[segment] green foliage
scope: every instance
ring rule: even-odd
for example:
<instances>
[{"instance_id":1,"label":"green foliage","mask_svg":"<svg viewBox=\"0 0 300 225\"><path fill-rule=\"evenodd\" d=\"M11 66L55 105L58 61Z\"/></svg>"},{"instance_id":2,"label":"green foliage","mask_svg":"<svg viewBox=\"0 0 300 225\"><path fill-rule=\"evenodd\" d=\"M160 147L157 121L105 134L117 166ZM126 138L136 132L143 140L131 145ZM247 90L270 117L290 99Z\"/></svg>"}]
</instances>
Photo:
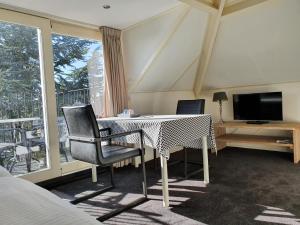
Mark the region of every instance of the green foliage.
<instances>
[{"instance_id":1,"label":"green foliage","mask_svg":"<svg viewBox=\"0 0 300 225\"><path fill-rule=\"evenodd\" d=\"M58 35L54 34L52 38L54 57L54 71L55 75L56 87L57 92L62 92L66 90L83 88L88 87L88 73L86 64L80 68L75 67L74 64L77 61L86 62L85 56L88 51L88 47L92 44L90 41L86 40L79 39L74 37ZM71 70L71 72L68 71Z\"/></svg>"},{"instance_id":2,"label":"green foliage","mask_svg":"<svg viewBox=\"0 0 300 225\"><path fill-rule=\"evenodd\" d=\"M0 22L0 119L5 113L9 113L11 118L19 117L25 113L27 117L34 116L35 112L41 112L40 108L35 110L34 106L30 109L22 109L26 103L31 104L28 100L35 104L36 101L40 101L41 92L40 69L38 38L38 34L37 29L25 26L2 22ZM86 63L86 55L90 46L93 42L72 37L59 35L54 34L52 38L53 42L54 62L54 77L57 93L72 89L78 89L88 87L88 73ZM81 63L77 64L79 60Z\"/></svg>"}]
</instances>

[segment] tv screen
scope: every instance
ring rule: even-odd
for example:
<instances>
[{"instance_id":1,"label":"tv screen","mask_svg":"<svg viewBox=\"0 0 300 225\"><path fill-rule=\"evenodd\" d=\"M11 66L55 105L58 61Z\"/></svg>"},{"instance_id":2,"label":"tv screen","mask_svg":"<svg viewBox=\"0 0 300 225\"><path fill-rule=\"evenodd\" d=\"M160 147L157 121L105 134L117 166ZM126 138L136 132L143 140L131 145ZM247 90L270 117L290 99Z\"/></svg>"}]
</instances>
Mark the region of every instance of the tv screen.
<instances>
[{"instance_id":1,"label":"tv screen","mask_svg":"<svg viewBox=\"0 0 300 225\"><path fill-rule=\"evenodd\" d=\"M233 95L233 99L234 117L235 120L249 120L249 121L253 120L258 121L277 121L283 119L282 112L282 92L270 92L268 93L264 93L242 94L237 94Z\"/></svg>"}]
</instances>

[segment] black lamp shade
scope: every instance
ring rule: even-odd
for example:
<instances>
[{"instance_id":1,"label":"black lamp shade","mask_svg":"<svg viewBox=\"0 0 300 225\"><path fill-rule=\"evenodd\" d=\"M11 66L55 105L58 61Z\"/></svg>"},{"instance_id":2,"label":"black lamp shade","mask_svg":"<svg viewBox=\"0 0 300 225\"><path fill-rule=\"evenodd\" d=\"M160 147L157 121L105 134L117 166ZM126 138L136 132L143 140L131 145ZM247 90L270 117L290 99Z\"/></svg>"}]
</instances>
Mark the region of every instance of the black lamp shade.
<instances>
[{"instance_id":1,"label":"black lamp shade","mask_svg":"<svg viewBox=\"0 0 300 225\"><path fill-rule=\"evenodd\" d=\"M221 101L227 101L228 99L226 93L227 92L215 92L213 95L213 100L214 102Z\"/></svg>"}]
</instances>

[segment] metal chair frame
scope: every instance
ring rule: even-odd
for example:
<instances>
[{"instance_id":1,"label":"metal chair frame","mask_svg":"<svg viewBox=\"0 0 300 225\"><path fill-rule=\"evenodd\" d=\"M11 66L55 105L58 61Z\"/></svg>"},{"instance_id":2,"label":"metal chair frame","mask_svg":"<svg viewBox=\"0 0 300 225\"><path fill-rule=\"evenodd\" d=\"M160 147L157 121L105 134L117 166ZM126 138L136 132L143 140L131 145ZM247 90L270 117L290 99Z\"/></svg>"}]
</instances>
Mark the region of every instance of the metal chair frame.
<instances>
[{"instance_id":1,"label":"metal chair frame","mask_svg":"<svg viewBox=\"0 0 300 225\"><path fill-rule=\"evenodd\" d=\"M102 222L111 218L119 214L140 204L148 200L147 193L147 186L146 175L145 160L144 156L145 152L143 141L143 130L135 130L121 133L111 134L111 128L105 128L98 131L101 132L108 132L108 135L102 137L96 138L92 138L76 136L68 136L69 140L73 142L77 142L90 143L96 144L96 146L101 146L101 142L108 142L108 145L110 145L113 139L130 135L135 134L139 134L140 139L139 146L141 160L143 179L143 193L144 197L138 199L128 204L121 208L115 210L102 216L96 219ZM70 202L75 205L81 202L85 201L101 194L115 188L115 185L113 177L114 176L113 169L113 164L127 159L126 158L119 159L121 160L105 165L104 163L98 166L105 167L110 167L110 186L104 188L96 191L90 194L82 196Z\"/></svg>"},{"instance_id":2,"label":"metal chair frame","mask_svg":"<svg viewBox=\"0 0 300 225\"><path fill-rule=\"evenodd\" d=\"M183 150L184 155L184 159L182 160L177 160L167 164L170 166L176 165L182 163L184 163L184 178L187 179L203 171L203 169L198 169L191 172L188 172L188 164L193 165L203 166L203 164L199 162L189 161L188 162L188 157L187 148L184 147ZM196 113L197 114L202 114L204 113L205 101L204 99L198 99L194 100L179 100L178 103L186 101L200 101L203 107L200 108L200 112ZM157 168L156 163L156 159L157 155L156 153L156 149L153 149L154 166L155 170ZM177 108L176 115L183 114L179 112L179 105L177 105Z\"/></svg>"}]
</instances>

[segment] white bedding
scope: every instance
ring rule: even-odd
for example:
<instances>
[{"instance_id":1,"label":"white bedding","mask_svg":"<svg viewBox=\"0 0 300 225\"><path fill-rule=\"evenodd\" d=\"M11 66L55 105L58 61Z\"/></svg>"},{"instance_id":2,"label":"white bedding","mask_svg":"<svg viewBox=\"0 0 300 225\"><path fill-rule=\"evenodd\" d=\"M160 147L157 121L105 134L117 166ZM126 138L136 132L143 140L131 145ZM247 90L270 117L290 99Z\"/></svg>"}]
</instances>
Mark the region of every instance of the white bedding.
<instances>
[{"instance_id":1,"label":"white bedding","mask_svg":"<svg viewBox=\"0 0 300 225\"><path fill-rule=\"evenodd\" d=\"M24 180L9 176L7 177L0 177L0 225L97 225L102 224L92 217L91 217L71 204L59 198L47 190L41 188L36 185Z\"/></svg>"},{"instance_id":2,"label":"white bedding","mask_svg":"<svg viewBox=\"0 0 300 225\"><path fill-rule=\"evenodd\" d=\"M3 177L10 177L11 176L9 172L7 170L0 166L0 178Z\"/></svg>"}]
</instances>

